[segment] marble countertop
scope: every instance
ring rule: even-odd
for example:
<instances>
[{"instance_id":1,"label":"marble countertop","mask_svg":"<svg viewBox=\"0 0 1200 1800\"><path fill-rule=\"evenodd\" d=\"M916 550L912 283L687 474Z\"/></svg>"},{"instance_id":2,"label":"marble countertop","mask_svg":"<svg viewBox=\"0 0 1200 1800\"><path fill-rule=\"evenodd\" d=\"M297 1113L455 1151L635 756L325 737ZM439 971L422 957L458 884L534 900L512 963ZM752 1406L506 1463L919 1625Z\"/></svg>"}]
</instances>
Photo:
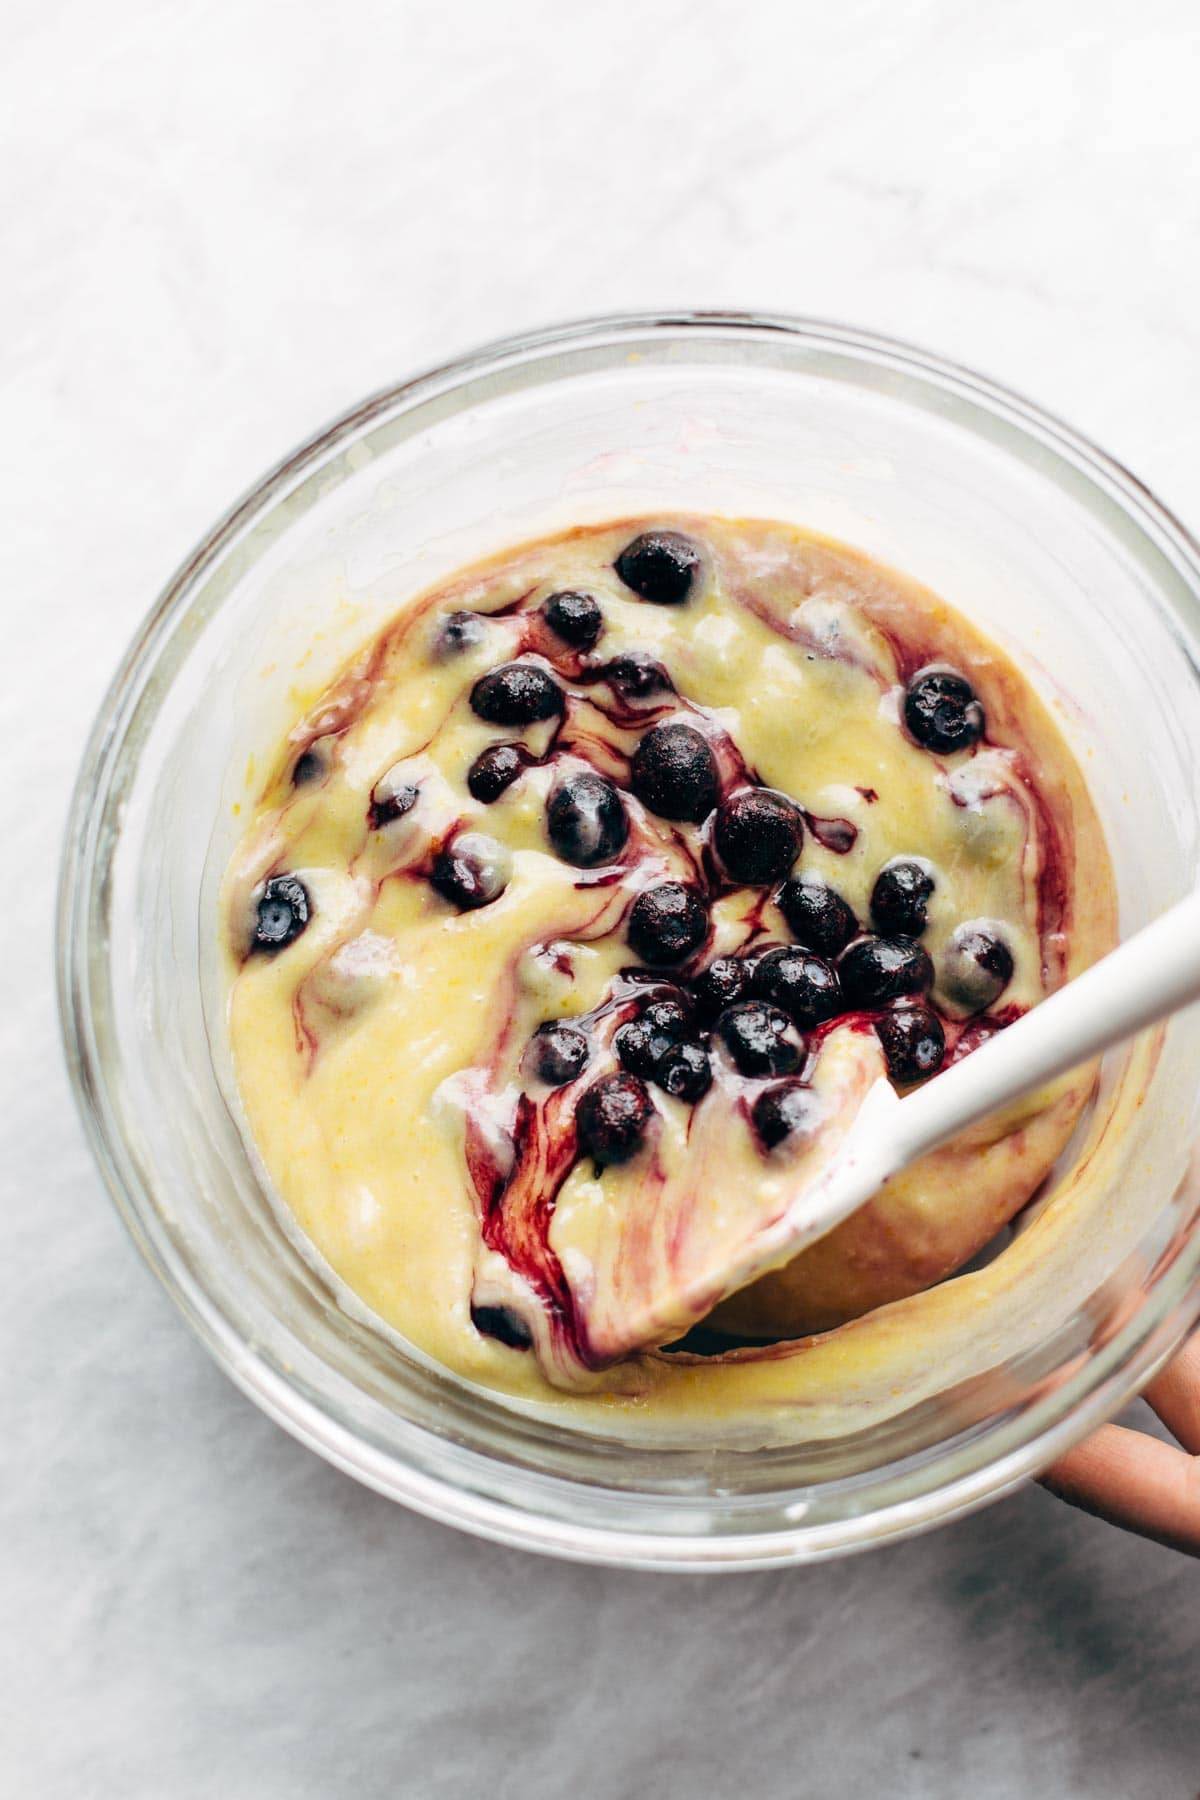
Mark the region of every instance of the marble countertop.
<instances>
[{"instance_id":1,"label":"marble countertop","mask_svg":"<svg viewBox=\"0 0 1200 1800\"><path fill-rule=\"evenodd\" d=\"M508 329L632 305L754 306L824 315L913 338L1027 391L1114 451L1194 524L1200 523L1200 201L1195 83L1200 19L1189 0L1020 0L987 10L943 0L751 7L722 0L621 0L603 9L518 0L509 5L178 0L9 0L0 65L0 383L8 449L0 562L6 743L3 832L8 958L0 980L0 1123L6 1229L0 1335L6 1462L0 1506L0 1790L7 1796L493 1796L856 1795L1188 1800L1200 1789L1200 1566L1118 1534L1031 1489L952 1529L844 1564L739 1578L641 1576L555 1565L458 1537L357 1487L271 1426L216 1370L155 1287L105 1200L70 1105L58 1049L50 966L54 875L66 797L86 727L125 643L171 568L233 496L315 425L390 378Z\"/></svg>"}]
</instances>

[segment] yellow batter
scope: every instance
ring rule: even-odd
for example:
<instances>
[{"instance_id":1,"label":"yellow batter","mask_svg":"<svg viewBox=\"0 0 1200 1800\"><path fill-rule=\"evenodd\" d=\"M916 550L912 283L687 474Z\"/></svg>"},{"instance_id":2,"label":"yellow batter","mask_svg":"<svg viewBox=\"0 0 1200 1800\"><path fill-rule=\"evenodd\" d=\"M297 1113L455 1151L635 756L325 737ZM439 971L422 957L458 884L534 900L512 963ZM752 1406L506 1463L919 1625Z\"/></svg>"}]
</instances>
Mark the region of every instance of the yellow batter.
<instances>
[{"instance_id":1,"label":"yellow batter","mask_svg":"<svg viewBox=\"0 0 1200 1800\"><path fill-rule=\"evenodd\" d=\"M781 524L688 517L621 522L519 547L416 601L309 707L290 735L225 880L232 1052L247 1123L271 1182L321 1256L374 1313L428 1355L474 1383L550 1404L577 1421L625 1407L667 1420L798 1404L943 1323L970 1282L1016 1278L1024 1240L989 1270L925 1292L972 1258L1039 1188L1091 1093L1092 1071L1068 1078L921 1163L793 1264L727 1301L710 1322L748 1338L802 1340L715 1357L652 1351L603 1366L606 1323L628 1300L632 1277L668 1253L647 1237L669 1217L673 1237L715 1205L754 1205L795 1175L787 1154L765 1150L748 1107L764 1083L743 1078L714 1038L712 1088L693 1103L647 1085L654 1112L645 1143L628 1161L602 1165L572 1145L577 1100L598 1075L617 1068L613 1032L631 1013L629 907L645 888L711 873L713 822L662 819L628 793L630 759L649 725L687 719L710 737L726 788L757 782L799 801L808 819L796 872L826 880L870 930L872 884L892 858L918 858L937 875L923 933L950 1055L966 1053L981 1028L948 981L952 933L966 922L988 921L1007 945L1013 969L988 1017L998 1026L1103 953L1114 933L1114 893L1101 831L1079 772L1045 709L1006 658L939 599L851 551ZM547 1183L543 1250L597 1351L590 1371L541 1321L537 1291L481 1233L487 1172L511 1183L518 1118L535 1119L521 1181ZM563 860L547 837L547 807L565 778L598 769L621 791L628 837L618 857L589 868ZM768 885L716 877L704 946L658 976L686 982L716 957L793 937ZM969 681L987 716L981 741L942 755L915 741L902 721L906 682L926 666L950 666ZM623 582L615 566L631 539L663 526L695 546L696 566L683 604L653 604ZM516 727L482 718L471 696L482 676L514 661L542 669L561 688L563 712ZM529 1074L529 1040L546 1020L586 1018L593 1048L587 1071L554 1095ZM845 1027L810 1048L805 1077L819 1089L884 1067L874 1030ZM593 647L572 647L545 624L546 601L561 592L592 597L604 624ZM300 883L306 917L275 942L254 941L269 880ZM521 773L489 803L471 796L467 771L495 743L522 747ZM497 896L466 907L436 871L463 844ZM506 1307L516 1344L477 1328Z\"/></svg>"}]
</instances>

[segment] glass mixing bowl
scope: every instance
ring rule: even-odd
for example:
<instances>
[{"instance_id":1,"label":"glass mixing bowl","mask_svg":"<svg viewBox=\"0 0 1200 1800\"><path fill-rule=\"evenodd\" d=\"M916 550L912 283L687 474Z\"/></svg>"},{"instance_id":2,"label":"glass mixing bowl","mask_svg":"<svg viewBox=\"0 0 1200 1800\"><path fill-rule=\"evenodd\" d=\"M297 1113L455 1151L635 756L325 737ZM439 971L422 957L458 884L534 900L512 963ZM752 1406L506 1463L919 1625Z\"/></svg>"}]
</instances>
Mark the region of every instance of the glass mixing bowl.
<instances>
[{"instance_id":1,"label":"glass mixing bowl","mask_svg":"<svg viewBox=\"0 0 1200 1800\"><path fill-rule=\"evenodd\" d=\"M1127 1119L1093 1210L1016 1307L982 1312L968 1346L931 1369L914 1402L828 1410L818 1432L797 1419L767 1446L714 1433L705 1443L588 1435L465 1386L349 1309L283 1229L237 1123L222 1028L215 889L261 758L291 721L296 681L310 689L418 589L481 553L579 521L671 509L782 517L845 540L938 590L1009 648L1056 711L1087 771L1110 839L1126 932L1180 898L1197 880L1200 563L1189 536L1130 475L1035 408L980 378L902 345L827 324L777 318L697 314L595 320L500 343L372 397L289 457L225 517L167 585L117 674L90 739L74 799L61 878L60 995L67 1054L81 1111L106 1182L141 1251L217 1361L265 1411L331 1461L380 1491L445 1522L512 1544L580 1559L661 1568L746 1568L800 1562L881 1542L957 1515L1012 1487L1122 1405L1180 1340L1200 1309L1197 1185L1192 1177L1200 1019L1186 1014L1168 1027L1148 1077L1125 1052L1109 1057L1092 1123L1073 1154L1090 1154L1135 1079L1145 1102Z\"/></svg>"}]
</instances>

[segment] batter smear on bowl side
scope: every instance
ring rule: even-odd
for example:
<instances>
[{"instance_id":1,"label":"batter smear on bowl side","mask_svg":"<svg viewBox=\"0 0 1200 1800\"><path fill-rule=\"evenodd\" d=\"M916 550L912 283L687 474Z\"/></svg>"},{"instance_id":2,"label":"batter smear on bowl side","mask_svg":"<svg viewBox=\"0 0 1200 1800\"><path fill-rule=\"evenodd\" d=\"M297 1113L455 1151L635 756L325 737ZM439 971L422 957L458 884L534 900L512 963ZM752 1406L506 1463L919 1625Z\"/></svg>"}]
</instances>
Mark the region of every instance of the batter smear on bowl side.
<instances>
[{"instance_id":1,"label":"batter smear on bowl side","mask_svg":"<svg viewBox=\"0 0 1200 1800\"><path fill-rule=\"evenodd\" d=\"M629 1320L666 1278L684 1280L715 1230L771 1211L824 1153L879 1075L906 1089L969 1053L1110 947L1115 907L1103 838L1080 774L1044 707L1007 657L939 599L851 550L778 523L688 517L621 521L519 546L414 601L310 707L291 731L224 882L233 1057L245 1119L271 1183L327 1265L386 1323L458 1374L503 1391L569 1405L734 1406L762 1391L786 1401L789 1369L841 1342L869 1347L872 1327L967 1263L1034 1195L1066 1143L1091 1092L1092 1071L1081 1071L921 1162L796 1260L722 1303L706 1324L742 1348L704 1358L663 1348L629 1354ZM691 1321L662 1316L652 1337L663 1346Z\"/></svg>"}]
</instances>

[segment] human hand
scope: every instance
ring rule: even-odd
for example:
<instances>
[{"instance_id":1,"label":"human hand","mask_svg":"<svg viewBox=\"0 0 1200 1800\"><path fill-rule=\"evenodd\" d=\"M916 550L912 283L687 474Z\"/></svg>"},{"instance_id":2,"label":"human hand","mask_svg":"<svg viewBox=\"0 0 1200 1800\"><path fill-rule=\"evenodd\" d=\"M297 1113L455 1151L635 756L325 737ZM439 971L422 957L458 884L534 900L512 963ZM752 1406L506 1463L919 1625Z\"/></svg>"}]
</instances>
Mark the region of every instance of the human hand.
<instances>
[{"instance_id":1,"label":"human hand","mask_svg":"<svg viewBox=\"0 0 1200 1800\"><path fill-rule=\"evenodd\" d=\"M1052 1465L1041 1481L1055 1495L1097 1516L1186 1553L1200 1556L1200 1331L1145 1389L1144 1397L1175 1438L1179 1447L1162 1443L1141 1432L1112 1424L1103 1426Z\"/></svg>"}]
</instances>

